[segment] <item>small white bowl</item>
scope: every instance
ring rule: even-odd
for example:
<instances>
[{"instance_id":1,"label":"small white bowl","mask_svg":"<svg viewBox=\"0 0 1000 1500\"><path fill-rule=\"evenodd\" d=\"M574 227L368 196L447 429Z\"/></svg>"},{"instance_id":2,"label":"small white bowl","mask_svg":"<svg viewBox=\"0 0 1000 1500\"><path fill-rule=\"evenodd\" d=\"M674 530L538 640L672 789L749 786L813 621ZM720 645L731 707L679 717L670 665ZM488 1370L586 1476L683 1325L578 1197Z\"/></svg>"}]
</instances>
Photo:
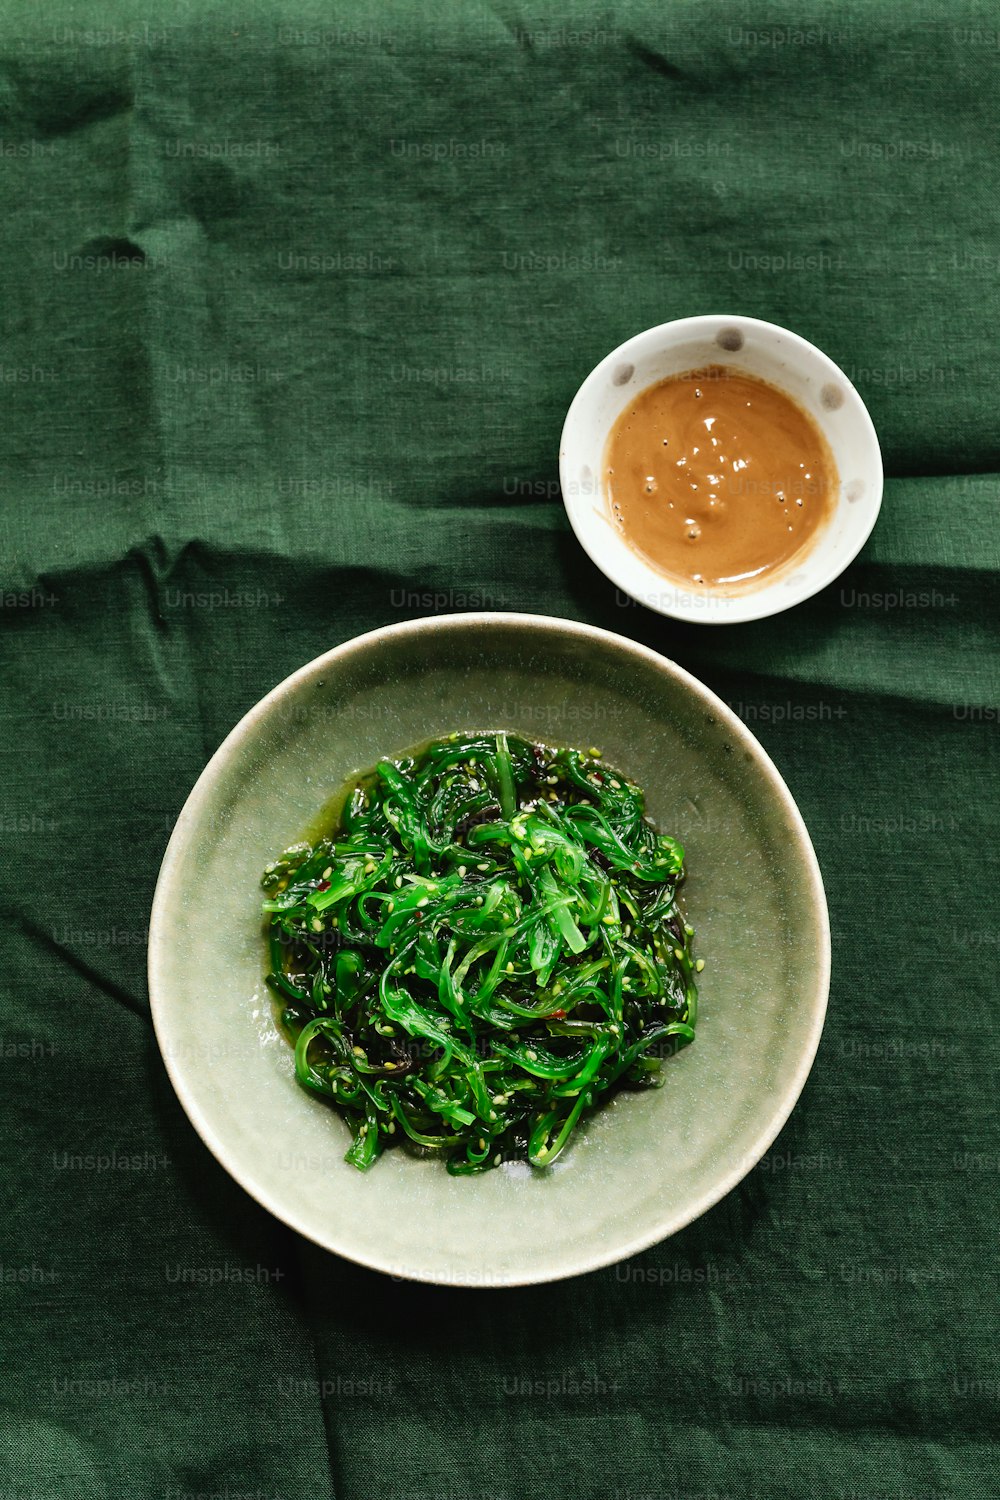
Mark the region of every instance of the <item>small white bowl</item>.
<instances>
[{"instance_id":1,"label":"small white bowl","mask_svg":"<svg viewBox=\"0 0 1000 1500\"><path fill-rule=\"evenodd\" d=\"M879 443L870 415L855 388L835 363L802 337L771 323L743 316L705 315L664 323L633 336L600 362L582 384L569 408L560 443L560 480L565 507L576 536L595 564L630 597L663 614L697 623L734 624L774 615L812 596L832 582L856 556L872 531L882 502L883 472ZM784 391L815 420L831 449L840 484L833 514L803 556L761 586L726 595L711 589L686 589L654 569L625 542L611 520L603 478L603 457L608 435L619 415L640 391L667 378L709 365L719 365L757 376Z\"/></svg>"}]
</instances>

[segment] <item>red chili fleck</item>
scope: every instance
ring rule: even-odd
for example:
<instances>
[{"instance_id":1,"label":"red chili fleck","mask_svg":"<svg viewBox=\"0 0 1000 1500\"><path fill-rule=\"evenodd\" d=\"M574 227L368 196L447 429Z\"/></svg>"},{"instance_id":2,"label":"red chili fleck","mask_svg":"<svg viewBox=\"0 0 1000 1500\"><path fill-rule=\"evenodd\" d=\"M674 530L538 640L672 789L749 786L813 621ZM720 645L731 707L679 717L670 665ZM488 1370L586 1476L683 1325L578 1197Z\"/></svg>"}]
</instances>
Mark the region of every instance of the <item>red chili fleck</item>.
<instances>
[{"instance_id":1,"label":"red chili fleck","mask_svg":"<svg viewBox=\"0 0 1000 1500\"><path fill-rule=\"evenodd\" d=\"M330 888L330 881L324 880L317 883L316 889L319 891L324 891Z\"/></svg>"},{"instance_id":2,"label":"red chili fleck","mask_svg":"<svg viewBox=\"0 0 1000 1500\"><path fill-rule=\"evenodd\" d=\"M561 1008L555 1010L550 1014L549 1019L560 1019L565 1018L567 1012Z\"/></svg>"}]
</instances>

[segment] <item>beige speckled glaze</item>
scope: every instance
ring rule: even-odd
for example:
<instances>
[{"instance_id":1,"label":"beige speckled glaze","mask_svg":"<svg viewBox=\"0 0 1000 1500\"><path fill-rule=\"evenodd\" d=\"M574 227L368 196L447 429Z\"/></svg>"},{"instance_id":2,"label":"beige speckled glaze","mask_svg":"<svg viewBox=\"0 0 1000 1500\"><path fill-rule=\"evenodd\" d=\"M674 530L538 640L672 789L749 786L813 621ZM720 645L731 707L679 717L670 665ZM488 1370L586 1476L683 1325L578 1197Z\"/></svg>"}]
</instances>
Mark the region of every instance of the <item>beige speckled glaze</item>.
<instances>
[{"instance_id":1,"label":"beige speckled glaze","mask_svg":"<svg viewBox=\"0 0 1000 1500\"><path fill-rule=\"evenodd\" d=\"M178 1096L204 1142L243 1187L285 1223L330 1250L395 1276L455 1285L502 1286L553 1280L608 1265L663 1239L704 1212L740 1181L774 1140L801 1092L818 1044L827 1001L830 956L828 915L818 866L803 822L781 777L756 741L721 701L677 665L621 637L569 621L511 613L428 618L372 632L325 654L280 684L239 723L209 763L187 801L164 857L150 921L149 984L157 1037ZM264 865L303 831L347 776L388 755L456 729L496 726L552 742L596 747L647 789L649 814L688 849L685 904L705 960L697 1041L667 1064L662 1090L622 1096L587 1125L561 1159L543 1174L520 1164L464 1180L449 1177L440 1163L389 1152L364 1176L342 1161L349 1134L338 1117L295 1085L291 1050L278 1033L264 983L258 879Z\"/></svg>"}]
</instances>

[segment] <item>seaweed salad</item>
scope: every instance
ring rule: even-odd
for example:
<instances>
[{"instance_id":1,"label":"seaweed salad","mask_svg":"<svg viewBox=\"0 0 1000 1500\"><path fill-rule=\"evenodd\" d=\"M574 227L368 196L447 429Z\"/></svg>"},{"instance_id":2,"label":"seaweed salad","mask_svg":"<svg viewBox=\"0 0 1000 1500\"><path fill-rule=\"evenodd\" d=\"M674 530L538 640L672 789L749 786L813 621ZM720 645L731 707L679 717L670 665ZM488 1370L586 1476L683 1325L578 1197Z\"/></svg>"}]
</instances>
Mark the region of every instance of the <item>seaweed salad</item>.
<instances>
[{"instance_id":1,"label":"seaweed salad","mask_svg":"<svg viewBox=\"0 0 1000 1500\"><path fill-rule=\"evenodd\" d=\"M281 999L283 1025L294 1042L298 1082L342 1113L354 1137L345 1159L363 1171L394 1145L443 1157L451 1174L470 1175L516 1159L545 1168L565 1149L581 1119L621 1090L657 1086L664 1058L694 1039L697 1002L691 935L677 905L685 851L649 823L642 789L604 764L599 751L548 747L505 732L453 734L414 753L386 760L351 785L336 828L326 838L290 847L263 873L271 987Z\"/></svg>"}]
</instances>

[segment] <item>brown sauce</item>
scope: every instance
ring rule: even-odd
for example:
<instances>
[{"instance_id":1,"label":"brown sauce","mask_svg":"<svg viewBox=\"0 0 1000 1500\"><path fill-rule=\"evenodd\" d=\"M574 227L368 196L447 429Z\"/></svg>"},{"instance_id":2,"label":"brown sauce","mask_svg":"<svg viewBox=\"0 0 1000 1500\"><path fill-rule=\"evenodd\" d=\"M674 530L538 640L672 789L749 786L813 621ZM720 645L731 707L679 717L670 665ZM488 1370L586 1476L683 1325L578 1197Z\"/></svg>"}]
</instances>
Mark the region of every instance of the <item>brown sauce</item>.
<instances>
[{"instance_id":1,"label":"brown sauce","mask_svg":"<svg viewBox=\"0 0 1000 1500\"><path fill-rule=\"evenodd\" d=\"M672 377L639 392L611 429L604 455L605 488L613 522L627 544L658 572L695 589L743 590L765 581L806 551L832 513L838 480L834 460L823 435L809 415L781 390L758 378L730 368L713 366Z\"/></svg>"}]
</instances>

